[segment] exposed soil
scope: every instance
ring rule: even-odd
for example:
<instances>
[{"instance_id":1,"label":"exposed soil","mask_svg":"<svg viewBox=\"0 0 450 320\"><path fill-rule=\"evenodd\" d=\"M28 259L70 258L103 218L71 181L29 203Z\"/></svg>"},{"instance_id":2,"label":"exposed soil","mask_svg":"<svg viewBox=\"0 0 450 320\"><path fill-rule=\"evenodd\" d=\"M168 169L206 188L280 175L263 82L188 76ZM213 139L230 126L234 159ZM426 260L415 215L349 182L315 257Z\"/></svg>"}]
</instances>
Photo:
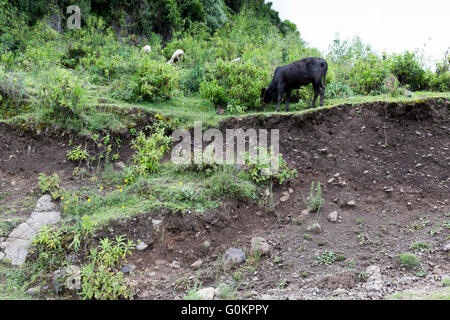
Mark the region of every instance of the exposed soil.
<instances>
[{"instance_id":1,"label":"exposed soil","mask_svg":"<svg viewBox=\"0 0 450 320\"><path fill-rule=\"evenodd\" d=\"M300 177L284 186L274 188L275 212L269 212L256 204L244 204L234 200L225 201L220 209L199 215L176 215L163 212L144 213L127 221L118 221L98 235L121 235L150 244L146 250L134 252L127 262L137 267L129 278L137 286L137 299L178 299L184 297L196 278L206 287L218 285L218 280L236 288L234 295L239 298L264 299L321 299L330 298L361 299L378 299L407 288L419 287L438 288L440 279L450 276L449 254L441 249L449 237L450 203L450 142L449 101L445 99L429 99L414 103L371 103L341 106L309 113L253 116L230 118L221 123L220 128L259 128L280 130L280 149L291 168L297 168ZM74 165L67 162L68 137L51 137L20 134L16 129L0 124L0 180L15 194L24 194L35 186L38 172L57 173L69 184ZM264 236L272 247L271 252L252 265L247 264L223 273L217 263L227 248L240 248L248 253L252 236ZM312 181L321 181L324 205L320 213L302 214ZM382 289L373 291L366 288L366 268L372 265L381 267ZM414 251L421 259L421 267L412 270L404 268L398 263L397 254ZM328 265L315 263L317 256L330 251L342 259ZM322 226L322 233L307 232L308 227L316 221ZM415 251L410 247L413 242L427 243L430 248ZM196 272L188 266L198 259L204 260L202 266ZM328 214L336 210L340 219L336 222L327 221ZM11 200L10 195L0 200L0 206ZM279 201L287 192L290 198L286 201ZM29 144L36 151L26 154ZM163 221L156 228L154 219Z\"/></svg>"}]
</instances>

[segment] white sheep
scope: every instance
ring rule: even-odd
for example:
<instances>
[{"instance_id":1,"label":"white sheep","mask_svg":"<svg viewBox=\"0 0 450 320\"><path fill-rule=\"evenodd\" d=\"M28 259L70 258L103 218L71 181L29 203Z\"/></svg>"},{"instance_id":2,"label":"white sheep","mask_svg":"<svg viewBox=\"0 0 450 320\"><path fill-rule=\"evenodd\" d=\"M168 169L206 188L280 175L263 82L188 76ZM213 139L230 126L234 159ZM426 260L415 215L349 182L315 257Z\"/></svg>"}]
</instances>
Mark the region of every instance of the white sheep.
<instances>
[{"instance_id":1,"label":"white sheep","mask_svg":"<svg viewBox=\"0 0 450 320\"><path fill-rule=\"evenodd\" d=\"M143 53L150 53L151 51L151 47L148 45L147 45L143 47L142 50Z\"/></svg>"},{"instance_id":2,"label":"white sheep","mask_svg":"<svg viewBox=\"0 0 450 320\"><path fill-rule=\"evenodd\" d=\"M176 60L177 62L181 61L184 55L184 54L183 50L179 49L178 48L173 54L171 58L168 62L168 64L173 64L175 61Z\"/></svg>"}]
</instances>

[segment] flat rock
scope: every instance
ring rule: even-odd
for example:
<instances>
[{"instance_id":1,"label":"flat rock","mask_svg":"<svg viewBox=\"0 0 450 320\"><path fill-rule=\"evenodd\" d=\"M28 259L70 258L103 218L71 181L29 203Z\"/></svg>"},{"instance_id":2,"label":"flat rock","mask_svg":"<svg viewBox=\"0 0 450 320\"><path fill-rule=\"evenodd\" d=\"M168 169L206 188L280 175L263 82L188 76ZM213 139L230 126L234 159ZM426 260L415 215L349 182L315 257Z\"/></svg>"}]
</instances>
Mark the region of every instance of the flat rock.
<instances>
[{"instance_id":1,"label":"flat rock","mask_svg":"<svg viewBox=\"0 0 450 320\"><path fill-rule=\"evenodd\" d=\"M322 231L322 229L320 225L321 224L315 223L313 224L309 227L308 226L308 231L311 231L317 234L321 233Z\"/></svg>"},{"instance_id":2,"label":"flat rock","mask_svg":"<svg viewBox=\"0 0 450 320\"><path fill-rule=\"evenodd\" d=\"M36 205L35 211L38 212L54 211L58 208L50 195L46 194L47 195L43 195L38 201Z\"/></svg>"},{"instance_id":3,"label":"flat rock","mask_svg":"<svg viewBox=\"0 0 450 320\"><path fill-rule=\"evenodd\" d=\"M338 214L337 211L334 211L330 213L327 218L330 222L336 222L338 218Z\"/></svg>"},{"instance_id":4,"label":"flat rock","mask_svg":"<svg viewBox=\"0 0 450 320\"><path fill-rule=\"evenodd\" d=\"M229 248L225 253L225 264L230 265L237 265L242 263L246 260L246 256L244 252L242 250L235 248Z\"/></svg>"},{"instance_id":5,"label":"flat rock","mask_svg":"<svg viewBox=\"0 0 450 320\"><path fill-rule=\"evenodd\" d=\"M130 273L136 269L135 265L131 264L128 264L124 266L121 269L121 271L125 274Z\"/></svg>"},{"instance_id":6,"label":"flat rock","mask_svg":"<svg viewBox=\"0 0 450 320\"><path fill-rule=\"evenodd\" d=\"M445 251L450 251L450 241L448 241L444 244L443 249Z\"/></svg>"},{"instance_id":7,"label":"flat rock","mask_svg":"<svg viewBox=\"0 0 450 320\"><path fill-rule=\"evenodd\" d=\"M202 300L213 300L214 298L215 293L215 289L211 287L207 287L209 288L204 288L197 291L197 293Z\"/></svg>"},{"instance_id":8,"label":"flat rock","mask_svg":"<svg viewBox=\"0 0 450 320\"><path fill-rule=\"evenodd\" d=\"M251 242L250 254L252 255L258 252L262 255L265 255L269 253L271 249L271 247L270 245L265 238L259 237L252 237Z\"/></svg>"},{"instance_id":9,"label":"flat rock","mask_svg":"<svg viewBox=\"0 0 450 320\"><path fill-rule=\"evenodd\" d=\"M145 250L148 246L145 242L141 241L140 241L138 245L137 244L136 249L140 251Z\"/></svg>"},{"instance_id":10,"label":"flat rock","mask_svg":"<svg viewBox=\"0 0 450 320\"><path fill-rule=\"evenodd\" d=\"M197 270L198 269L202 266L203 262L203 260L202 259L198 259L198 260L191 264L190 266L193 270Z\"/></svg>"},{"instance_id":11,"label":"flat rock","mask_svg":"<svg viewBox=\"0 0 450 320\"><path fill-rule=\"evenodd\" d=\"M0 253L0 262L5 256L5 254L1 252Z\"/></svg>"}]
</instances>

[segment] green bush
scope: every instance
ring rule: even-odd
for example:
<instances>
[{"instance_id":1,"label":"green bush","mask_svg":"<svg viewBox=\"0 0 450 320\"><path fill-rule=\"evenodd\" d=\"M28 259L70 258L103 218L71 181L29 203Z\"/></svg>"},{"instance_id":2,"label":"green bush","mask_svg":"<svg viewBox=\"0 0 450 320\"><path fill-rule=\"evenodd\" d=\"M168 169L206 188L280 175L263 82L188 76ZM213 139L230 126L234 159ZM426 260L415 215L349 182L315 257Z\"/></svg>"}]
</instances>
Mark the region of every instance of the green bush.
<instances>
[{"instance_id":1,"label":"green bush","mask_svg":"<svg viewBox=\"0 0 450 320\"><path fill-rule=\"evenodd\" d=\"M281 153L278 154L278 157L270 150L259 147L257 150L259 154L255 157L252 157L248 151L245 155L245 163L248 168L249 173L252 180L257 183L264 183L262 184L273 183L282 184L286 181L290 179L298 177L298 172L294 169L289 169L289 168ZM272 161L278 161L278 170L272 167Z\"/></svg>"},{"instance_id":2,"label":"green bush","mask_svg":"<svg viewBox=\"0 0 450 320\"><path fill-rule=\"evenodd\" d=\"M409 85L410 89L415 91L423 89L425 86L425 72L419 59L417 54L407 51L402 54L394 54L391 59L392 59L392 65L391 70L394 75L398 78L399 82L403 85Z\"/></svg>"},{"instance_id":3,"label":"green bush","mask_svg":"<svg viewBox=\"0 0 450 320\"><path fill-rule=\"evenodd\" d=\"M407 253L403 253L398 256L398 257L400 264L405 267L411 269L416 267L420 265L420 258L415 255L416 254Z\"/></svg>"},{"instance_id":4,"label":"green bush","mask_svg":"<svg viewBox=\"0 0 450 320\"><path fill-rule=\"evenodd\" d=\"M181 85L185 92L189 93L198 92L200 85L200 83L204 80L205 74L205 69L201 66L197 65L188 71L188 73L183 77L181 81Z\"/></svg>"},{"instance_id":5,"label":"green bush","mask_svg":"<svg viewBox=\"0 0 450 320\"><path fill-rule=\"evenodd\" d=\"M243 106L246 108L258 108L261 104L260 96L261 92L261 88L266 87L267 80L269 75L255 65L249 62L233 63L228 61L218 60L214 69L207 79L200 84L200 92L202 96L218 106L237 105Z\"/></svg>"},{"instance_id":6,"label":"green bush","mask_svg":"<svg viewBox=\"0 0 450 320\"><path fill-rule=\"evenodd\" d=\"M369 54L366 59L358 59L354 67L351 78L352 83L354 83L354 91L359 94L365 95L370 94L379 94L382 90L385 78L390 74L389 65L374 54Z\"/></svg>"},{"instance_id":7,"label":"green bush","mask_svg":"<svg viewBox=\"0 0 450 320\"><path fill-rule=\"evenodd\" d=\"M85 104L85 90L80 80L72 73L64 69L56 68L49 75L42 86L40 96L40 102L44 112L45 116L55 121L64 125L72 124L74 127L76 122L82 122L82 115Z\"/></svg>"},{"instance_id":8,"label":"green bush","mask_svg":"<svg viewBox=\"0 0 450 320\"><path fill-rule=\"evenodd\" d=\"M28 108L28 104L29 96L25 87L25 82L22 75L17 73L8 72L4 72L3 68L0 65L0 115L5 118L16 115Z\"/></svg>"},{"instance_id":9,"label":"green bush","mask_svg":"<svg viewBox=\"0 0 450 320\"><path fill-rule=\"evenodd\" d=\"M60 181L59 177L56 173L52 174L54 175L48 176L44 173L40 173L38 179L38 185L43 193L50 193L50 194L54 200L61 196Z\"/></svg>"},{"instance_id":10,"label":"green bush","mask_svg":"<svg viewBox=\"0 0 450 320\"><path fill-rule=\"evenodd\" d=\"M130 78L126 76L123 80L119 81L118 87L113 89L113 97L117 98L121 98L128 101L144 101L156 102L169 99L176 87L178 82L178 75L173 66L169 65L162 61L154 60L149 57L144 56L139 63L137 70Z\"/></svg>"},{"instance_id":11,"label":"green bush","mask_svg":"<svg viewBox=\"0 0 450 320\"><path fill-rule=\"evenodd\" d=\"M144 132L140 131L131 143L131 148L137 151L133 154L134 170L134 174L145 176L158 170L160 165L160 161L164 155L165 152L169 149L171 142L171 137L164 135L164 128L157 128L152 134L147 137L145 136Z\"/></svg>"}]
</instances>

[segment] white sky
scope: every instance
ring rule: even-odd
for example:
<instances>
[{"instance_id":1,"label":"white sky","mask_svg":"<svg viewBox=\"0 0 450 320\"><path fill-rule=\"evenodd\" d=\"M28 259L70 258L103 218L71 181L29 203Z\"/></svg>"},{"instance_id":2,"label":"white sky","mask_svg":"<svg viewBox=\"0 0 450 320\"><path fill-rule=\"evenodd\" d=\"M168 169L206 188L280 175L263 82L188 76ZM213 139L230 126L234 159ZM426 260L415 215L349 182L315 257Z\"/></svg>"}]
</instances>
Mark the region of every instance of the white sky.
<instances>
[{"instance_id":1,"label":"white sky","mask_svg":"<svg viewBox=\"0 0 450 320\"><path fill-rule=\"evenodd\" d=\"M267 1L273 3L272 8L279 12L281 20L287 19L296 24L302 38L312 46L325 53L338 31L341 39L350 39L357 34L361 37L364 43L369 43L376 52L401 52L406 50L423 49L426 59L442 59L446 51L450 46L450 0L275 0Z\"/></svg>"}]
</instances>

